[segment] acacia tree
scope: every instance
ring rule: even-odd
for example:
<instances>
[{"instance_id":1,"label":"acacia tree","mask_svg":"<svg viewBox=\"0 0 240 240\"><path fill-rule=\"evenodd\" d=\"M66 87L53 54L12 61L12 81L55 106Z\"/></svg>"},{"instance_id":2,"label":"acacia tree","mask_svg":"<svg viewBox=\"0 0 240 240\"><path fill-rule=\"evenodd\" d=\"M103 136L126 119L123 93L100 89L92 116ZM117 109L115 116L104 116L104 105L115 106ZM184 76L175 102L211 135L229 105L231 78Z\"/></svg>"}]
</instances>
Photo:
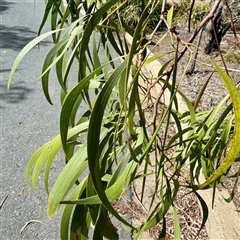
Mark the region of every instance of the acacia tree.
<instances>
[{"instance_id":1,"label":"acacia tree","mask_svg":"<svg viewBox=\"0 0 240 240\"><path fill-rule=\"evenodd\" d=\"M207 56L205 57L219 73L227 88L229 93L218 105L215 109L202 113L197 113L188 98L180 91L178 81L178 64L181 58L188 53L190 48L194 48L193 41L207 22L213 18L220 5L220 0L215 1L210 11L198 25L188 42L181 41L172 27L173 7L165 13L165 1L162 2L160 20L166 27L165 35L157 42L147 39L148 30L154 35L155 30L149 30L148 24L159 1L139 1L141 8L139 19L134 30L128 27L119 14L122 6L128 2L115 0L90 2L69 0L65 3L58 0L48 0L42 22L39 29L39 36L27 45L19 54L10 73L9 86L18 64L29 50L48 36L52 36L54 45L47 55L42 68L42 85L47 101L52 104L48 88L49 84L49 73L55 65L61 93L62 106L60 120L60 134L42 146L34 153L29 161L26 172L27 186L32 176L32 185L36 189L40 172L44 168L44 180L46 191L49 197L48 215L51 219L58 211L61 204L65 205L61 223L61 239L88 239L91 223L94 227L92 239L119 239L117 230L109 217L109 212L122 223L127 231L134 233L137 240L145 232L163 221L163 230L159 237L165 237L165 216L170 209L174 212L175 238L180 239L180 234L177 213L173 203L180 188L185 188L194 193L200 201L203 211L202 229L209 213L206 204L198 193L198 189L216 188L226 175L232 163L238 160L240 135L240 93L226 72ZM142 179L142 190L139 199L143 201L146 182L149 176L154 176L154 189L144 222L138 226L133 226L131 221L127 221L117 212L112 203L125 194L127 190L136 179ZM145 76L142 69L153 61L168 54L160 52L152 57L147 53L148 44L159 45L167 35L177 40L172 42L175 57L170 56L154 78ZM60 174L53 187L49 190L49 174L56 155L62 147L64 152L66 165ZM79 69L75 77L77 83L70 89L69 76L74 64ZM188 109L185 113L178 112L179 94L184 101ZM51 20L51 32L40 33L49 16ZM189 179L181 180L185 168L190 168ZM152 105L153 118L148 122L146 115ZM129 47L124 32L132 35L132 41ZM177 130L168 138L168 129L172 126ZM207 181L200 183L199 178L202 171ZM169 91L168 101L164 102L162 96ZM152 91L156 86L159 91L157 96L153 96ZM88 106L86 112L79 112L82 105ZM119 16L117 25L112 19L114 15ZM233 100L227 104L229 97ZM168 172L169 165L173 170ZM200 92L198 99L202 97ZM161 129L165 129L161 135Z\"/></svg>"}]
</instances>

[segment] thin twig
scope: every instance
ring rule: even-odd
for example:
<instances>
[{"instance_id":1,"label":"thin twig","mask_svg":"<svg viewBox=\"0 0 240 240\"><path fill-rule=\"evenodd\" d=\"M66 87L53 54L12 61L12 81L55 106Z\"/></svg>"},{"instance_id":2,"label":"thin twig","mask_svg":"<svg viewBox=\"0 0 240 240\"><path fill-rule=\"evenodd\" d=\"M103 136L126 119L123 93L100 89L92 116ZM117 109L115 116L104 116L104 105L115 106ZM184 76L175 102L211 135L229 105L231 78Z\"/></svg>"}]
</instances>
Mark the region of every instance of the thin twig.
<instances>
[{"instance_id":1,"label":"thin twig","mask_svg":"<svg viewBox=\"0 0 240 240\"><path fill-rule=\"evenodd\" d=\"M42 222L39 220L31 220L27 222L26 222L20 231L20 234L22 234L22 233L27 226L31 223L40 223L44 225L43 222Z\"/></svg>"},{"instance_id":2,"label":"thin twig","mask_svg":"<svg viewBox=\"0 0 240 240\"><path fill-rule=\"evenodd\" d=\"M192 0L192 2L189 15L188 24L188 30L190 34L191 31L191 18L193 9L195 2L195 0Z\"/></svg>"},{"instance_id":3,"label":"thin twig","mask_svg":"<svg viewBox=\"0 0 240 240\"><path fill-rule=\"evenodd\" d=\"M7 194L0 204L0 209L1 209L4 203L8 197L8 196Z\"/></svg>"},{"instance_id":4,"label":"thin twig","mask_svg":"<svg viewBox=\"0 0 240 240\"><path fill-rule=\"evenodd\" d=\"M162 3L162 7L161 12L160 19L157 25L151 34L149 38L152 39L159 27L162 23L163 19L163 15L165 11L166 1L167 0L163 0Z\"/></svg>"},{"instance_id":5,"label":"thin twig","mask_svg":"<svg viewBox=\"0 0 240 240\"><path fill-rule=\"evenodd\" d=\"M138 213L132 209L132 208L127 201L122 195L121 198L123 201L124 201L126 206L128 207L130 211L136 215L139 215L139 213Z\"/></svg>"},{"instance_id":6,"label":"thin twig","mask_svg":"<svg viewBox=\"0 0 240 240\"><path fill-rule=\"evenodd\" d=\"M224 56L225 57L231 52L236 45L240 44L240 40L237 41L239 42L233 43L235 44L231 46L231 47Z\"/></svg>"},{"instance_id":7,"label":"thin twig","mask_svg":"<svg viewBox=\"0 0 240 240\"><path fill-rule=\"evenodd\" d=\"M127 0L126 0L117 7L110 13L108 14L106 18L102 21L103 23L107 20L110 19L111 16L116 12L129 1Z\"/></svg>"},{"instance_id":8,"label":"thin twig","mask_svg":"<svg viewBox=\"0 0 240 240\"><path fill-rule=\"evenodd\" d=\"M221 0L215 0L215 1L210 12L209 13L199 24L192 35L186 43L181 40L178 36L178 35L173 32L174 33L172 33L177 40L185 44L184 48L183 48L178 57L177 62L179 62L189 48L189 43L192 43L200 31L208 21L214 17L214 14L218 8L221 2ZM167 72L158 77L152 84L149 88L145 98L144 99L147 97L153 87L158 83L160 79L167 75L168 76L169 75L165 81L163 86L161 92L159 93L158 100L160 99L167 86L170 79L171 72L173 71L174 65L173 63L172 65ZM165 23L169 30L171 30L166 20L162 15L161 17L162 19Z\"/></svg>"},{"instance_id":9,"label":"thin twig","mask_svg":"<svg viewBox=\"0 0 240 240\"><path fill-rule=\"evenodd\" d=\"M134 195L139 204L140 204L146 213L148 213L148 211L141 201L140 200L137 194L134 186L134 181L131 186L132 188L132 192Z\"/></svg>"},{"instance_id":10,"label":"thin twig","mask_svg":"<svg viewBox=\"0 0 240 240\"><path fill-rule=\"evenodd\" d=\"M18 196L21 196L22 192L23 194L24 188L22 188L22 189L18 194Z\"/></svg>"},{"instance_id":11,"label":"thin twig","mask_svg":"<svg viewBox=\"0 0 240 240\"><path fill-rule=\"evenodd\" d=\"M194 72L197 59L199 48L202 37L202 35L204 28L202 28L199 34L198 40L197 42L197 46L194 56L192 64L187 72L187 74L191 75L193 72Z\"/></svg>"},{"instance_id":12,"label":"thin twig","mask_svg":"<svg viewBox=\"0 0 240 240\"><path fill-rule=\"evenodd\" d=\"M229 6L227 1L225 0L224 0L224 4L225 4L228 10L231 24L231 26L234 36L236 40L236 44L239 49L240 49L240 46L238 37L236 33L236 30L235 25L233 19L232 12Z\"/></svg>"},{"instance_id":13,"label":"thin twig","mask_svg":"<svg viewBox=\"0 0 240 240\"><path fill-rule=\"evenodd\" d=\"M220 43L219 43L215 27L213 19L211 19L212 23L212 26L214 34L215 39L218 49L218 51L220 55L221 59L225 69L226 73L229 75L228 69L226 65L226 63L222 55L220 47Z\"/></svg>"}]
</instances>

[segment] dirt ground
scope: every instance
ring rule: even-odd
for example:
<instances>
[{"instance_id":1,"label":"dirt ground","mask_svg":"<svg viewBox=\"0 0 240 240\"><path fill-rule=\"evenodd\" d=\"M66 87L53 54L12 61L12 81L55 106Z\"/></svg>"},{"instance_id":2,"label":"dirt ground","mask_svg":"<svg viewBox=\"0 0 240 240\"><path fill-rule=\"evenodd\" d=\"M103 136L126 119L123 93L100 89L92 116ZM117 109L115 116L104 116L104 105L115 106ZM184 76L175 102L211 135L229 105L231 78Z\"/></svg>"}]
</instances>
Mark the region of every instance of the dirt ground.
<instances>
[{"instance_id":1,"label":"dirt ground","mask_svg":"<svg viewBox=\"0 0 240 240\"><path fill-rule=\"evenodd\" d=\"M184 192L180 192L175 203L181 211L180 218L181 229L184 235L182 239L192 239L197 227L201 221L201 212L197 200L194 196L184 195ZM199 52L196 64L195 71L190 75L185 74L181 82L180 87L181 90L191 101L194 105L197 96L208 78L212 72L213 68L210 63L206 61L206 58L200 50ZM212 109L227 95L227 91L223 81L217 73L214 73L202 97L197 110L202 111ZM232 62L226 61L230 76L235 84L239 83L240 77L240 58L238 62ZM171 39L168 37L161 42L158 47L154 47L149 46L149 48L154 54L163 53L167 53L173 51L171 44ZM234 45L236 41L232 32L229 32L223 39L221 45L221 50L223 55L229 51ZM240 212L240 182L238 181L236 188L236 192L233 201L236 207L236 211ZM181 76L184 71L186 71L187 62L190 54L186 54L184 58L182 58L179 65L178 76ZM188 40L191 34L185 29L177 29L179 38L185 42ZM235 178L225 178L224 182L224 186L228 189L230 194L234 186ZM232 166L228 174L230 176L237 173L240 167L240 163L236 162ZM215 54L211 56L213 60L223 67L220 55ZM208 239L206 229L203 229L198 239ZM161 32L152 39L156 42L161 38L162 34ZM158 59L163 65L169 57L169 56ZM203 50L204 44L204 40L200 46ZM188 221L196 223L190 226ZM181 51L182 46L180 46L178 51ZM168 239L171 239L171 234L169 234ZM234 51L240 52L240 50L235 49ZM205 38L204 32L202 40ZM193 47L190 49L196 51ZM221 185L219 189L223 188ZM238 38L240 37L238 33Z\"/></svg>"}]
</instances>

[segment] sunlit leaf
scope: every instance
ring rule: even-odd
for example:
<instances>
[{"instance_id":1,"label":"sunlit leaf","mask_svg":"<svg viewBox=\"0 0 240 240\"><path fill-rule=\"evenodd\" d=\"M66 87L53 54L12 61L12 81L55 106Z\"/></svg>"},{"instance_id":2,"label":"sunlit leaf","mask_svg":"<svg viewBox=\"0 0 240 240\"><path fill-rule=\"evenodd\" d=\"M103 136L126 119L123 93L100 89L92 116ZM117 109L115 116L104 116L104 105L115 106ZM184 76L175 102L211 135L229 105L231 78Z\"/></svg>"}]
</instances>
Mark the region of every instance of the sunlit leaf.
<instances>
[{"instance_id":1,"label":"sunlit leaf","mask_svg":"<svg viewBox=\"0 0 240 240\"><path fill-rule=\"evenodd\" d=\"M240 151L240 143L239 145L240 139L240 103L239 105L240 99L240 93L235 85L227 74L221 67L211 60L210 60L221 76L227 88L232 101L234 111L235 115L235 120L234 133L232 138L231 145L228 151L226 156L217 169L205 182L199 185L199 188L204 188L210 184L215 181L222 175L226 173L226 172L235 160L237 157Z\"/></svg>"},{"instance_id":2,"label":"sunlit leaf","mask_svg":"<svg viewBox=\"0 0 240 240\"><path fill-rule=\"evenodd\" d=\"M172 207L173 214L174 220L174 239L177 239L175 240L181 239L180 234L180 227L178 215L175 207Z\"/></svg>"},{"instance_id":3,"label":"sunlit leaf","mask_svg":"<svg viewBox=\"0 0 240 240\"><path fill-rule=\"evenodd\" d=\"M12 66L12 67L9 78L8 83L8 87L9 89L12 81L12 79L14 74L20 62L27 53L35 46L44 39L56 32L61 31L63 30L61 29L59 30L57 30L45 33L34 39L23 48L16 58Z\"/></svg>"},{"instance_id":4,"label":"sunlit leaf","mask_svg":"<svg viewBox=\"0 0 240 240\"><path fill-rule=\"evenodd\" d=\"M54 214L58 211L59 207L60 201L63 201L66 196L83 171L84 171L87 166L87 162L86 160L87 156L86 149L86 145L84 145L80 147L80 148L74 155L65 167L59 176L52 189L49 195L48 206L48 214L49 218L52 218ZM65 180L68 179L68 181Z\"/></svg>"},{"instance_id":5,"label":"sunlit leaf","mask_svg":"<svg viewBox=\"0 0 240 240\"><path fill-rule=\"evenodd\" d=\"M172 27L172 21L173 17L174 5L172 5L168 12L167 17L167 21L169 25L169 27Z\"/></svg>"}]
</instances>

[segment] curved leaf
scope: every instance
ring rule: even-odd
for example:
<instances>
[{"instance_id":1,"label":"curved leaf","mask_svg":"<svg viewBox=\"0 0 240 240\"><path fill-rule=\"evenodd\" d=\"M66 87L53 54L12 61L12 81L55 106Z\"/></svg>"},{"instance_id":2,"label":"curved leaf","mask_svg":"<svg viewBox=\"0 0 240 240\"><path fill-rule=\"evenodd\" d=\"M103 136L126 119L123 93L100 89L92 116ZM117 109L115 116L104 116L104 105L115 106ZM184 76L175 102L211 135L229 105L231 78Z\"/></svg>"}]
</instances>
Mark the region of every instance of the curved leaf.
<instances>
[{"instance_id":1,"label":"curved leaf","mask_svg":"<svg viewBox=\"0 0 240 240\"><path fill-rule=\"evenodd\" d=\"M221 176L226 173L229 168L235 160L237 157L240 151L240 143L239 145L240 139L240 93L235 85L225 71L218 65L214 62L215 61L210 60L221 76L227 88L232 101L234 111L235 115L235 123L234 132L230 147L225 158L215 172L203 183L198 186L201 189L207 187L207 186L215 181Z\"/></svg>"},{"instance_id":2,"label":"curved leaf","mask_svg":"<svg viewBox=\"0 0 240 240\"><path fill-rule=\"evenodd\" d=\"M65 198L69 191L75 183L81 174L85 169L87 167L87 163L86 158L87 158L86 145L84 145L80 147L80 148L74 155L65 167L58 178L53 187L49 195L48 202L48 214L49 218L52 218L54 214L58 211L60 202L61 201Z\"/></svg>"},{"instance_id":3,"label":"curved leaf","mask_svg":"<svg viewBox=\"0 0 240 240\"><path fill-rule=\"evenodd\" d=\"M68 39L66 38L56 44L48 53L44 61L42 69L42 73L46 73L43 75L42 76L42 87L46 98L50 104L52 104L51 97L50 99L48 87L49 77L50 71L51 69L48 68L54 60L54 59L59 52L62 52L65 47L65 46L67 43ZM61 84L61 87L66 91L64 84ZM46 69L49 69L47 72L46 71Z\"/></svg>"},{"instance_id":4,"label":"curved leaf","mask_svg":"<svg viewBox=\"0 0 240 240\"><path fill-rule=\"evenodd\" d=\"M61 221L61 227L60 231L61 239L68 239L69 229L70 220L72 215L72 213L74 206L73 204L69 204L65 206L62 216ZM87 182L87 178L84 178L78 186L77 186L72 194L69 199L72 200L78 199L79 195L81 195L84 190L86 187Z\"/></svg>"},{"instance_id":5,"label":"curved leaf","mask_svg":"<svg viewBox=\"0 0 240 240\"><path fill-rule=\"evenodd\" d=\"M12 80L13 76L19 64L25 55L35 46L44 39L53 34L54 33L58 32L63 30L64 29L59 29L57 30L48 32L34 39L25 46L18 55L15 60L12 67L8 81L8 88L9 90Z\"/></svg>"}]
</instances>

